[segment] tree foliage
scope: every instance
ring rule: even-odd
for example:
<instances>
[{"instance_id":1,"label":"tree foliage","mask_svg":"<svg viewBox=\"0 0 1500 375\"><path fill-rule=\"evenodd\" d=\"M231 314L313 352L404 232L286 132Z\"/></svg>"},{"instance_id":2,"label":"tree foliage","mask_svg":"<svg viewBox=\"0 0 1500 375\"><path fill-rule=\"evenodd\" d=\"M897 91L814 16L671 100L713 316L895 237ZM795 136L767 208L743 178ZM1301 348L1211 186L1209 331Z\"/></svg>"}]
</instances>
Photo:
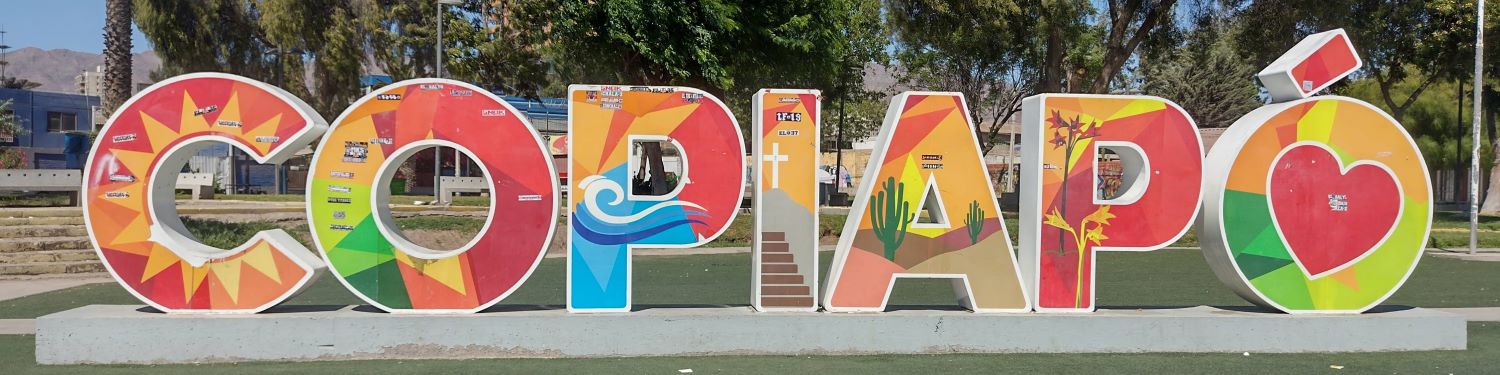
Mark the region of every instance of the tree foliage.
<instances>
[{"instance_id":1,"label":"tree foliage","mask_svg":"<svg viewBox=\"0 0 1500 375\"><path fill-rule=\"evenodd\" d=\"M7 76L0 79L0 88L26 90L30 90L43 85L39 82L31 81L26 79L13 76Z\"/></svg>"},{"instance_id":2,"label":"tree foliage","mask_svg":"<svg viewBox=\"0 0 1500 375\"><path fill-rule=\"evenodd\" d=\"M329 94L327 90L318 90L316 82L304 82L304 58L310 57L326 71L335 71L326 66L344 64L336 60L342 53L312 48L323 44L323 30L314 29L332 22L330 15L339 11L326 1L305 2L276 0L210 0L186 2L167 0L135 0L135 23L162 59L162 65L151 77L157 80L186 73L203 71L232 73L275 84L298 96L308 100L326 117L338 114L341 99L353 95L353 87L345 93L333 92L332 97L313 97L311 93ZM336 80L344 77L317 77ZM351 79L358 79L357 69Z\"/></svg>"},{"instance_id":3,"label":"tree foliage","mask_svg":"<svg viewBox=\"0 0 1500 375\"><path fill-rule=\"evenodd\" d=\"M1038 92L1071 92L1108 93L1120 83L1124 70L1142 48L1154 49L1152 45L1168 40L1175 29L1173 18L1177 0L1102 0L1103 9L1095 9L1094 4L1100 1L1072 0L1027 0L1021 4L1023 9L1028 9L1026 17L1039 25L1037 32L1029 33L1033 59L1037 63Z\"/></svg>"},{"instance_id":4,"label":"tree foliage","mask_svg":"<svg viewBox=\"0 0 1500 375\"><path fill-rule=\"evenodd\" d=\"M1409 106L1402 124L1413 137L1429 168L1436 169L1467 168L1471 161L1469 147L1473 146L1469 123L1471 113L1468 92L1463 93L1464 106L1459 108L1460 99L1457 84L1450 80L1442 80L1432 83L1428 83L1424 93L1418 96ZM1377 97L1381 95L1380 83L1372 79L1354 81L1343 89L1343 93L1353 97ZM1426 80L1420 75L1412 75L1388 89L1395 95L1407 96ZM1388 104L1380 102L1371 103L1387 112L1391 111ZM1493 152L1487 147L1481 147L1484 156ZM1489 157L1482 157L1488 166Z\"/></svg>"},{"instance_id":5,"label":"tree foliage","mask_svg":"<svg viewBox=\"0 0 1500 375\"><path fill-rule=\"evenodd\" d=\"M725 100L738 117L747 118L750 94L763 87L817 88L825 93L825 107L840 98L858 101L873 96L862 89L864 67L869 63L884 63L884 41L879 3L854 0L728 1L710 0L684 3L666 0L631 0L600 2L581 0L556 0L549 42L545 50L559 83L590 82L653 85L682 85L702 88Z\"/></svg>"},{"instance_id":6,"label":"tree foliage","mask_svg":"<svg viewBox=\"0 0 1500 375\"><path fill-rule=\"evenodd\" d=\"M1240 117L1262 105L1258 90L1253 83L1257 69L1234 52L1233 39L1239 31L1223 14L1209 12L1198 15L1193 30L1187 32L1184 43L1179 47L1161 53L1146 70L1143 90L1146 94L1158 96L1174 101L1190 114L1200 128L1218 128L1227 127Z\"/></svg>"},{"instance_id":7,"label":"tree foliage","mask_svg":"<svg viewBox=\"0 0 1500 375\"><path fill-rule=\"evenodd\" d=\"M152 74L152 79L159 80L188 72L215 71L233 73L266 81L273 69L263 31L256 22L259 12L255 2L246 0L214 0L192 1L160 0L135 0L134 19L137 26L162 60L162 66Z\"/></svg>"},{"instance_id":8,"label":"tree foliage","mask_svg":"<svg viewBox=\"0 0 1500 375\"><path fill-rule=\"evenodd\" d=\"M1312 2L1292 0L1260 0L1249 3L1238 17L1246 25L1236 39L1237 49L1257 66L1265 66L1308 34L1339 28L1345 29L1365 64L1356 77L1373 80L1376 90L1368 99L1381 104L1398 120L1406 120L1406 113L1434 83L1468 75L1472 68L1475 10L1472 1L1452 0L1409 1L1367 0L1331 0ZM1395 88L1413 78L1416 85L1405 91ZM1500 17L1500 10L1492 9L1488 17Z\"/></svg>"},{"instance_id":9,"label":"tree foliage","mask_svg":"<svg viewBox=\"0 0 1500 375\"><path fill-rule=\"evenodd\" d=\"M975 132L983 153L988 153L1000 140L1000 128L1019 111L1020 100L1031 93L1035 82L1025 65L1034 62L1028 59L1024 36L1028 34L1023 12L1015 1L954 2L935 0L886 0L895 50L893 56L900 68L896 76L902 84L913 89L960 92L964 94L968 108L975 122Z\"/></svg>"},{"instance_id":10,"label":"tree foliage","mask_svg":"<svg viewBox=\"0 0 1500 375\"><path fill-rule=\"evenodd\" d=\"M13 105L14 101L11 99L0 100L0 134L11 136L18 136L24 134L27 130L20 122L19 118L14 114Z\"/></svg>"}]
</instances>

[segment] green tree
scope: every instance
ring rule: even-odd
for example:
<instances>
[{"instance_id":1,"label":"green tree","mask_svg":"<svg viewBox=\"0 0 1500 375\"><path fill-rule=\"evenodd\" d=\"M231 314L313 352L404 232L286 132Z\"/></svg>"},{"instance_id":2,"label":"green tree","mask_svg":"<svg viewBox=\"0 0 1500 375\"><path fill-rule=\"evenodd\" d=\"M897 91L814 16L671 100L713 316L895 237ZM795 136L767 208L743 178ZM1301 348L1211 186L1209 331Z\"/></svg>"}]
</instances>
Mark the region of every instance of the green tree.
<instances>
[{"instance_id":1,"label":"green tree","mask_svg":"<svg viewBox=\"0 0 1500 375\"><path fill-rule=\"evenodd\" d=\"M879 4L855 0L730 1L714 0L683 2L664 0L629 0L602 2L583 0L553 0L550 42L544 49L559 82L584 82L653 85L680 85L701 88L723 99L738 118L748 118L749 96L757 89L771 87L820 88L827 104L839 98L857 100L862 94L864 65L884 61ZM648 142L642 155L661 155L658 144ZM666 179L657 168L652 168L652 182ZM749 127L749 122L741 122L742 130ZM833 139L833 134L824 133L824 139Z\"/></svg>"},{"instance_id":2,"label":"green tree","mask_svg":"<svg viewBox=\"0 0 1500 375\"><path fill-rule=\"evenodd\" d=\"M0 135L13 136L18 136L24 134L26 130L21 124L19 118L14 114L13 105L14 101L10 99L0 101Z\"/></svg>"},{"instance_id":3,"label":"green tree","mask_svg":"<svg viewBox=\"0 0 1500 375\"><path fill-rule=\"evenodd\" d=\"M814 1L810 0L729 2L714 0L683 3L665 0L647 0L596 2L580 0L558 0L552 24L552 41L547 51L561 82L599 82L654 85L682 85L702 88L722 97L731 94L745 96L762 87L809 87L831 93L854 90L863 83L859 77L866 63L884 61L878 4L851 0Z\"/></svg>"},{"instance_id":4,"label":"green tree","mask_svg":"<svg viewBox=\"0 0 1500 375\"><path fill-rule=\"evenodd\" d=\"M1227 128L1237 119L1262 105L1257 87L1252 84L1257 69L1235 53L1233 41L1235 30L1229 19L1213 12L1198 15L1195 28L1186 34L1185 43L1164 53L1146 69L1143 91L1147 94L1158 96L1174 101L1190 114L1200 128Z\"/></svg>"},{"instance_id":5,"label":"green tree","mask_svg":"<svg viewBox=\"0 0 1500 375\"><path fill-rule=\"evenodd\" d=\"M272 61L266 52L270 47L265 41L264 32L256 22L259 12L256 2L248 0L215 0L193 1L159 0L135 0L133 17L137 26L162 61L162 66L152 73L152 79L159 80L189 72L209 71L226 72L266 81L273 71Z\"/></svg>"},{"instance_id":6,"label":"green tree","mask_svg":"<svg viewBox=\"0 0 1500 375\"><path fill-rule=\"evenodd\" d=\"M959 92L964 94L969 111L975 122L975 135L983 153L988 153L1000 140L1000 130L1019 110L1020 101L1031 93L1035 82L1025 67L1028 62L1023 36L1027 33L1020 6L1012 1L953 2L936 0L886 0L894 50L893 56L900 68L896 75L901 84L916 89Z\"/></svg>"},{"instance_id":7,"label":"green tree","mask_svg":"<svg viewBox=\"0 0 1500 375\"><path fill-rule=\"evenodd\" d=\"M370 32L368 25L359 22L361 15L379 10L376 3L360 0L208 0L202 1L136 0L134 17L137 25L162 59L162 67L153 73L153 79L159 79L190 72L205 71L226 72L273 83L306 100L326 118L334 118L360 93L357 81L361 73Z\"/></svg>"},{"instance_id":8,"label":"green tree","mask_svg":"<svg viewBox=\"0 0 1500 375\"><path fill-rule=\"evenodd\" d=\"M889 102L888 97L878 93L863 93L843 103L845 114L843 132L842 136L845 143L850 143L866 139L876 134L881 129ZM838 97L823 101L821 128L822 140L826 145L836 141L839 134Z\"/></svg>"},{"instance_id":9,"label":"green tree","mask_svg":"<svg viewBox=\"0 0 1500 375\"><path fill-rule=\"evenodd\" d=\"M1258 0L1248 4L1239 16L1245 23L1245 31L1236 38L1237 49L1259 66L1264 66L1307 34L1338 28L1346 30L1365 64L1354 77L1371 80L1362 88L1334 86L1333 91L1360 97L1381 107L1410 129L1425 153L1444 147L1453 151L1436 153L1437 160L1429 159L1429 165L1450 165L1448 155L1457 155L1462 147L1457 142L1457 129L1441 130L1427 126L1411 126L1410 122L1436 121L1468 124L1470 117L1418 115L1416 107L1427 101L1429 95L1448 96L1447 106L1457 102L1451 82L1472 80L1476 17L1476 2L1471 0L1392 1L1384 0L1332 0L1316 2L1289 0ZM1485 196L1481 212L1500 214L1500 171L1487 166L1490 189ZM1487 35L1500 35L1500 7L1487 2L1485 31ZM1500 43L1489 43L1484 51L1487 56L1500 56ZM1500 69L1500 59L1488 58L1485 69L1491 73ZM1488 144L1496 145L1497 131L1487 129ZM1494 79L1489 79L1481 91L1493 92ZM1493 118L1496 107L1486 106L1485 118ZM1493 160L1486 159L1486 165L1494 165Z\"/></svg>"},{"instance_id":10,"label":"green tree","mask_svg":"<svg viewBox=\"0 0 1500 375\"><path fill-rule=\"evenodd\" d=\"M1406 113L1434 83L1468 75L1472 68L1473 40L1474 8L1471 1L1451 0L1411 1L1363 0L1332 0L1313 2L1290 0L1259 0L1249 4L1238 16L1245 24L1236 39L1237 49L1257 67L1265 66L1307 35L1337 28L1345 29L1364 63L1358 76L1372 79L1377 92L1369 101L1382 104L1398 122L1406 120ZM1397 90L1396 86L1406 82L1413 77L1415 85L1408 90ZM1498 9L1492 16L1500 16Z\"/></svg>"},{"instance_id":11,"label":"green tree","mask_svg":"<svg viewBox=\"0 0 1500 375\"><path fill-rule=\"evenodd\" d=\"M271 81L303 98L330 120L361 94L358 81L363 71L365 36L370 32L355 18L361 13L374 13L376 8L369 2L341 0L259 0L255 6L259 16L255 20L263 42L268 48L264 51L271 65Z\"/></svg>"},{"instance_id":12,"label":"green tree","mask_svg":"<svg viewBox=\"0 0 1500 375\"><path fill-rule=\"evenodd\" d=\"M0 88L10 89L29 90L33 89L42 85L41 83L32 81L22 78L11 76L0 78Z\"/></svg>"},{"instance_id":13,"label":"green tree","mask_svg":"<svg viewBox=\"0 0 1500 375\"><path fill-rule=\"evenodd\" d=\"M1038 79L1038 92L1074 92L1107 93L1119 84L1126 66L1142 48L1152 49L1152 44L1168 40L1176 28L1172 18L1177 1L1173 0L1105 0L1103 10L1093 8L1098 1L1077 0L1025 0L1020 2L1026 22L1018 25L1033 30L1026 33Z\"/></svg>"},{"instance_id":14,"label":"green tree","mask_svg":"<svg viewBox=\"0 0 1500 375\"><path fill-rule=\"evenodd\" d=\"M459 5L442 7L444 77L476 84L484 88L514 95L536 97L547 85L549 67L542 53L543 46L548 43L550 26L559 0L471 0ZM375 65L396 80L436 76L437 16L437 1L376 0L372 8L359 12L358 24L368 31L367 42Z\"/></svg>"},{"instance_id":15,"label":"green tree","mask_svg":"<svg viewBox=\"0 0 1500 375\"><path fill-rule=\"evenodd\" d=\"M26 128L22 125L18 117L14 115L13 106L13 100L7 99L0 102L0 136L13 139L28 132ZM16 169L31 168L25 157L25 153L13 147L0 147L0 168L7 169Z\"/></svg>"}]
</instances>

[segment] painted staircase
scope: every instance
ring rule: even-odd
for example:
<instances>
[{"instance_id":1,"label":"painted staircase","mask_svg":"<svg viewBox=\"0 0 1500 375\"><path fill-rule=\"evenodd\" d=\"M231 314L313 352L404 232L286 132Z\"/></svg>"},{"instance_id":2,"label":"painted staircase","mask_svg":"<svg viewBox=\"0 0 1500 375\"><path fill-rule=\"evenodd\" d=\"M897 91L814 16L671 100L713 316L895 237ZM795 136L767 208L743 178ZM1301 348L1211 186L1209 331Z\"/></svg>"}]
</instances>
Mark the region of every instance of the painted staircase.
<instances>
[{"instance_id":1,"label":"painted staircase","mask_svg":"<svg viewBox=\"0 0 1500 375\"><path fill-rule=\"evenodd\" d=\"M790 250L790 244L786 241L784 232L763 232L761 238L761 276L760 305L769 308L806 308L815 306L810 286L795 261L795 255Z\"/></svg>"},{"instance_id":2,"label":"painted staircase","mask_svg":"<svg viewBox=\"0 0 1500 375\"><path fill-rule=\"evenodd\" d=\"M11 275L32 275L105 272L88 238L81 211L76 207L57 208L7 208L0 211L0 276Z\"/></svg>"}]
</instances>

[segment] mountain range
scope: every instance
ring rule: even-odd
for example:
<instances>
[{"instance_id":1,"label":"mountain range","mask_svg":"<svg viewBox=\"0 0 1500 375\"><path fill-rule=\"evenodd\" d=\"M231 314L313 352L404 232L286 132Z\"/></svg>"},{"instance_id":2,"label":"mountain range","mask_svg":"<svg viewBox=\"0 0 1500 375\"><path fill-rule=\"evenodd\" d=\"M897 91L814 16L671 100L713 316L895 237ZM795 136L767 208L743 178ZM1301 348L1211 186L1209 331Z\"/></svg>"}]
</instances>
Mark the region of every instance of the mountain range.
<instances>
[{"instance_id":1,"label":"mountain range","mask_svg":"<svg viewBox=\"0 0 1500 375\"><path fill-rule=\"evenodd\" d=\"M3 57L10 64L4 68L6 76L18 77L43 84L36 91L77 93L79 91L74 78L85 71L92 71L103 65L104 59L103 54L61 49L45 50L33 47L26 47L8 51ZM137 84L153 82L148 75L161 65L161 59L152 51L133 54L132 81Z\"/></svg>"}]
</instances>

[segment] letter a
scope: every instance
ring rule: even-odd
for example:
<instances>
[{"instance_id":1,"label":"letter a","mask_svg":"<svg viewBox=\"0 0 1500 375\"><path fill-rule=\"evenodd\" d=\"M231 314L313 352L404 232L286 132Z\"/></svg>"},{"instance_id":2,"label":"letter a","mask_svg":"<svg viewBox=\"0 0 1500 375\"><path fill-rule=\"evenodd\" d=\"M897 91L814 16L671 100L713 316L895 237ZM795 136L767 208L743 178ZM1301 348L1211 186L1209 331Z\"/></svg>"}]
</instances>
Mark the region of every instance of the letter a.
<instances>
[{"instance_id":1,"label":"letter a","mask_svg":"<svg viewBox=\"0 0 1500 375\"><path fill-rule=\"evenodd\" d=\"M908 92L893 97L878 141L838 245L824 301L826 310L837 312L883 311L896 278L951 278L960 304L976 312L1029 312L1030 303L1021 286L1019 271L974 132L963 96L958 93Z\"/></svg>"}]
</instances>

